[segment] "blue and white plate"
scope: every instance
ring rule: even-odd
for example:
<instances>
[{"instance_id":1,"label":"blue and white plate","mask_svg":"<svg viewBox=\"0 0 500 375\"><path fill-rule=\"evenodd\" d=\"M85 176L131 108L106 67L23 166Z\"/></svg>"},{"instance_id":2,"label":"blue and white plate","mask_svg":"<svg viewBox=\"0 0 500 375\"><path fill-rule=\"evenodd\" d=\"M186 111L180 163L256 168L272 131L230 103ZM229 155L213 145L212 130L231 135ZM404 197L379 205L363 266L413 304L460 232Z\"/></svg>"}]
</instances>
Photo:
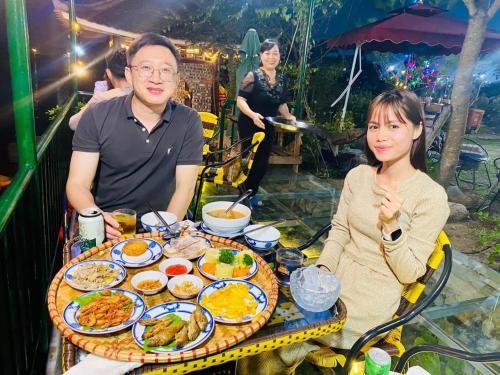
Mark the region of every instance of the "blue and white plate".
<instances>
[{"instance_id":1,"label":"blue and white plate","mask_svg":"<svg viewBox=\"0 0 500 375\"><path fill-rule=\"evenodd\" d=\"M229 237L243 235L243 230L227 233L229 232L224 232L222 233L211 230L207 225L203 222L200 227L203 231L209 234L215 235L221 237L227 238Z\"/></svg>"},{"instance_id":2,"label":"blue and white plate","mask_svg":"<svg viewBox=\"0 0 500 375\"><path fill-rule=\"evenodd\" d=\"M206 261L205 254L198 259L197 266L200 273L207 278L216 281L220 280L222 279L218 278L214 275L204 272L202 268L203 265ZM258 269L258 264L254 257L254 261L248 272L246 276L240 277L231 277L231 279L245 280L250 278L252 277L257 273ZM231 250L234 255L238 254L241 250L233 249L229 249L227 250Z\"/></svg>"},{"instance_id":3,"label":"blue and white plate","mask_svg":"<svg viewBox=\"0 0 500 375\"><path fill-rule=\"evenodd\" d=\"M191 302L169 302L155 306L148 310L141 318L142 319L160 318L168 314L174 313L187 322L197 306ZM151 352L157 353L163 353L185 351L195 348L208 339L214 330L215 326L215 322L211 313L206 308L201 307L204 314L208 321L208 325L198 336L194 341L188 342L185 346L179 347L173 347L168 349L164 348L159 348ZM142 348L145 346L145 340L141 337L145 331L146 327L138 322L136 322L132 329L133 336L137 344Z\"/></svg>"},{"instance_id":4,"label":"blue and white plate","mask_svg":"<svg viewBox=\"0 0 500 375\"><path fill-rule=\"evenodd\" d=\"M114 288L109 290L113 293L120 292L133 301L134 305L133 312L128 320L119 325L111 327L98 329L99 328L87 328L79 324L76 318L80 307L79 303L75 301L70 302L63 311L63 319L68 326L73 330L80 333L91 335L99 335L111 333L119 331L131 326L142 316L146 308L146 305L140 296L132 292L122 289ZM95 293L100 293L97 291L86 293L78 297L79 298L85 297Z\"/></svg>"},{"instance_id":5,"label":"blue and white plate","mask_svg":"<svg viewBox=\"0 0 500 375\"><path fill-rule=\"evenodd\" d=\"M162 245L158 242L154 240L147 238L139 239L148 243L148 247L146 251L139 256L129 256L123 253L123 249L124 245L133 240L139 240L137 239L127 239L120 242L114 246L111 250L111 257L114 262L124 266L124 267L137 268L143 267L151 264L157 261L162 255Z\"/></svg>"},{"instance_id":6,"label":"blue and white plate","mask_svg":"<svg viewBox=\"0 0 500 375\"><path fill-rule=\"evenodd\" d=\"M117 285L123 281L126 277L126 272L124 268L120 265L107 260L85 260L87 261L82 261L68 268L64 274L64 279L69 285L75 289L83 291L89 291L112 287ZM81 267L90 264L103 265L107 267L112 270L118 270L118 273L116 277L105 284L101 285L97 288L85 287L78 284L75 279L75 274Z\"/></svg>"},{"instance_id":7,"label":"blue and white plate","mask_svg":"<svg viewBox=\"0 0 500 375\"><path fill-rule=\"evenodd\" d=\"M174 257L178 257L190 260L196 259L205 253L206 249L210 248L212 245L211 241L204 237L200 236L192 235L188 235L196 239L205 242L207 248L201 249L198 253L194 253L189 256L181 251L180 253L174 250L175 248L172 247L171 244L172 239L167 240L163 247L163 253L167 258Z\"/></svg>"},{"instance_id":8,"label":"blue and white plate","mask_svg":"<svg viewBox=\"0 0 500 375\"><path fill-rule=\"evenodd\" d=\"M250 322L260 313L266 309L268 303L268 299L266 293L260 287L253 283L244 280L232 279L227 279L214 282L203 288L198 295L197 301L201 306L201 301L204 296L209 296L215 292L224 288L232 284L244 284L248 286L250 295L252 295L258 303L255 314L243 316L238 320L226 318L222 316L218 316L212 313L216 322L232 324Z\"/></svg>"}]
</instances>

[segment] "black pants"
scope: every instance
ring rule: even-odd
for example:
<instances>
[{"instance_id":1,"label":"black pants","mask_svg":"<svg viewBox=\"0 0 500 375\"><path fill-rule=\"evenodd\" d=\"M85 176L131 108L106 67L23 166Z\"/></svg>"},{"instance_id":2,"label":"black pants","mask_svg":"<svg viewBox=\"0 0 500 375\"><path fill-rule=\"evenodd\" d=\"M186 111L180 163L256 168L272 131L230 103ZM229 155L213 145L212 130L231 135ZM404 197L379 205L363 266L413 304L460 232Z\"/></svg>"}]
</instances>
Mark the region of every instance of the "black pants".
<instances>
[{"instance_id":1,"label":"black pants","mask_svg":"<svg viewBox=\"0 0 500 375\"><path fill-rule=\"evenodd\" d=\"M238 121L238 128L240 139L253 136L256 132L263 131L265 132L265 138L259 146L256 154L248 177L245 183L246 189L253 189L253 195L257 194L261 182L267 170L268 163L275 137L275 131L274 126L263 120L266 125L265 130L259 128L252 123L249 124L245 121ZM251 139L242 144L242 150L245 149L251 145Z\"/></svg>"}]
</instances>

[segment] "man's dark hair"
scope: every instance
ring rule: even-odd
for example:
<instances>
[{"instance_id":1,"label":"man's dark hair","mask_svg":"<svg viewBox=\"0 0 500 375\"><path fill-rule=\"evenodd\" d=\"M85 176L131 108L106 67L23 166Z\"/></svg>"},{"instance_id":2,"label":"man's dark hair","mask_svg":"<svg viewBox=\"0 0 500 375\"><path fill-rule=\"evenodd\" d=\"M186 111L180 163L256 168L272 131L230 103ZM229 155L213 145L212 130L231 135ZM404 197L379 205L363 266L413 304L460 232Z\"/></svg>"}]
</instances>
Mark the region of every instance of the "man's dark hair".
<instances>
[{"instance_id":1,"label":"man's dark hair","mask_svg":"<svg viewBox=\"0 0 500 375\"><path fill-rule=\"evenodd\" d=\"M106 57L106 65L113 75L114 76L121 79L125 79L125 75L124 71L127 64L126 50L122 48L115 51Z\"/></svg>"},{"instance_id":2,"label":"man's dark hair","mask_svg":"<svg viewBox=\"0 0 500 375\"><path fill-rule=\"evenodd\" d=\"M129 66L133 58L141 48L148 46L163 46L167 48L171 51L174 56L178 65L180 62L181 58L179 53L172 42L167 37L154 33L144 33L132 43L127 51L127 59Z\"/></svg>"}]
</instances>

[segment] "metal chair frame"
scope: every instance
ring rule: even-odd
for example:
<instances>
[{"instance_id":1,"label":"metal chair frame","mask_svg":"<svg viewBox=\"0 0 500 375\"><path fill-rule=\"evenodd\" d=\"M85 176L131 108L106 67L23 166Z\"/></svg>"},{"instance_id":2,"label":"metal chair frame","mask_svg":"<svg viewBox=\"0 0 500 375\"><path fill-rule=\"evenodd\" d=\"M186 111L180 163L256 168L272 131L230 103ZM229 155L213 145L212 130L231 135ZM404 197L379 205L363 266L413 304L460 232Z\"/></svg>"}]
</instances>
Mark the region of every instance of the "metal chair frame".
<instances>
[{"instance_id":1,"label":"metal chair frame","mask_svg":"<svg viewBox=\"0 0 500 375\"><path fill-rule=\"evenodd\" d=\"M486 353L482 354L469 352L445 347L439 345L429 344L424 345L420 345L410 349L403 354L396 365L394 371L398 373L402 371L411 357L418 353L425 352L437 353L446 356L460 359L471 362L478 362L487 363L500 362L500 352Z\"/></svg>"},{"instance_id":2,"label":"metal chair frame","mask_svg":"<svg viewBox=\"0 0 500 375\"><path fill-rule=\"evenodd\" d=\"M252 139L252 137L245 137L247 138L241 139L230 146L224 149L209 153L206 158L205 165L202 170L198 177L199 182L197 191L192 215L192 219L195 220L198 207L201 198L203 186L205 181L205 176L211 169L223 167L231 164L244 155L246 155L254 147L260 143L260 141L255 142L251 144L246 148L242 150L236 155L225 161L221 161L215 162L210 163L211 157L214 157L214 155L221 155L225 152L229 151L233 148L244 142L248 141ZM239 186L237 186L241 194L244 190Z\"/></svg>"},{"instance_id":3,"label":"metal chair frame","mask_svg":"<svg viewBox=\"0 0 500 375\"><path fill-rule=\"evenodd\" d=\"M469 142L480 148L485 156L486 160L479 161L475 162L467 161L460 160L455 173L455 178L458 186L460 181L472 184L473 190L476 186L486 186L489 188L492 186L490 177L486 163L489 157L489 154L483 146L477 142L467 138L463 141ZM488 181L488 184L476 183L476 173L482 164L485 170ZM460 174L466 170L472 170L472 180L460 178ZM477 164L477 168L472 166Z\"/></svg>"}]
</instances>

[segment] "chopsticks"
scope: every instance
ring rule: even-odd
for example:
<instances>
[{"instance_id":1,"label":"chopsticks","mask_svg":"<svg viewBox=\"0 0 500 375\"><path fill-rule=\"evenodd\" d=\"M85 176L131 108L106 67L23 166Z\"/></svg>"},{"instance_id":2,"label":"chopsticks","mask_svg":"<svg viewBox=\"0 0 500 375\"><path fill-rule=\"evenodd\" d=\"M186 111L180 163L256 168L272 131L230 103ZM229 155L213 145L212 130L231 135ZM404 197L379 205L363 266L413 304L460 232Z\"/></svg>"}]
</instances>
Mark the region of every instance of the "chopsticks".
<instances>
[{"instance_id":1,"label":"chopsticks","mask_svg":"<svg viewBox=\"0 0 500 375\"><path fill-rule=\"evenodd\" d=\"M160 221L162 224L166 226L170 234L174 235L175 231L172 228L164 219L159 213L158 211L153 208L149 201L146 202L148 207L155 215Z\"/></svg>"},{"instance_id":2,"label":"chopsticks","mask_svg":"<svg viewBox=\"0 0 500 375\"><path fill-rule=\"evenodd\" d=\"M258 231L267 227L275 225L282 223L286 221L286 219L282 219L271 222L265 225L260 226L256 228L246 231L243 230L243 232L233 236L227 238L229 239L233 239L243 235L257 231Z\"/></svg>"}]
</instances>

